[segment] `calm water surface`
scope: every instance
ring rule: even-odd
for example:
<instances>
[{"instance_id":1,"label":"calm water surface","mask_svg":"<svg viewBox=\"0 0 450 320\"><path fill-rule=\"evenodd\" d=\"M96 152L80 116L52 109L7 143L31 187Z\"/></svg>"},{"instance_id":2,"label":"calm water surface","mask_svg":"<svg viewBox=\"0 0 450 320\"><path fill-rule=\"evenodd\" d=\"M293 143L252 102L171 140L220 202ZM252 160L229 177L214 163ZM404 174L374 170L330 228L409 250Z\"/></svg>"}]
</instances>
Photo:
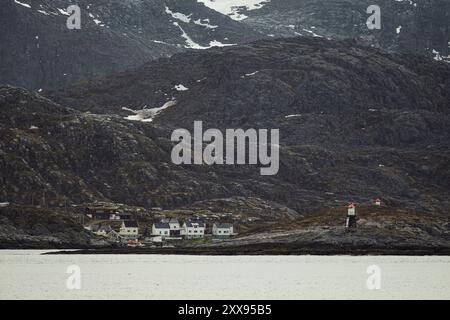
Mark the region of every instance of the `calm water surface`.
<instances>
[{"instance_id":1,"label":"calm water surface","mask_svg":"<svg viewBox=\"0 0 450 320\"><path fill-rule=\"evenodd\" d=\"M184 256L150 255L40 255L47 251L27 250L0 250L0 299L407 299L450 299L450 257L423 257L381 256L360 257L338 256ZM68 277L67 268L72 265L79 265L81 273L81 290L69 290L66 284ZM369 290L367 286L367 268L373 265L379 266L381 273L381 290Z\"/></svg>"}]
</instances>

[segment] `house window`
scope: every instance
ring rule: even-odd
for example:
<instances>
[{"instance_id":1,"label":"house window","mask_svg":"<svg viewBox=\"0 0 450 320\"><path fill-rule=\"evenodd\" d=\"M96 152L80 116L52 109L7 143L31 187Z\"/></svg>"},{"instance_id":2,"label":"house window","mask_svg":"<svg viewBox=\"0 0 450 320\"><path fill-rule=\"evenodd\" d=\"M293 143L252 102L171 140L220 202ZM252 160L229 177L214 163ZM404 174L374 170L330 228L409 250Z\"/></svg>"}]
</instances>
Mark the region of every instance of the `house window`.
<instances>
[{"instance_id":1,"label":"house window","mask_svg":"<svg viewBox=\"0 0 450 320\"><path fill-rule=\"evenodd\" d=\"M192 230L189 230L189 233L192 233Z\"/></svg>"},{"instance_id":2,"label":"house window","mask_svg":"<svg viewBox=\"0 0 450 320\"><path fill-rule=\"evenodd\" d=\"M195 230L194 229L194 233L197 233L199 231Z\"/></svg>"},{"instance_id":3,"label":"house window","mask_svg":"<svg viewBox=\"0 0 450 320\"><path fill-rule=\"evenodd\" d=\"M167 235L168 233L168 231L166 231L163 233Z\"/></svg>"},{"instance_id":4,"label":"house window","mask_svg":"<svg viewBox=\"0 0 450 320\"><path fill-rule=\"evenodd\" d=\"M221 232L220 229L218 233L222 233L222 230Z\"/></svg>"}]
</instances>

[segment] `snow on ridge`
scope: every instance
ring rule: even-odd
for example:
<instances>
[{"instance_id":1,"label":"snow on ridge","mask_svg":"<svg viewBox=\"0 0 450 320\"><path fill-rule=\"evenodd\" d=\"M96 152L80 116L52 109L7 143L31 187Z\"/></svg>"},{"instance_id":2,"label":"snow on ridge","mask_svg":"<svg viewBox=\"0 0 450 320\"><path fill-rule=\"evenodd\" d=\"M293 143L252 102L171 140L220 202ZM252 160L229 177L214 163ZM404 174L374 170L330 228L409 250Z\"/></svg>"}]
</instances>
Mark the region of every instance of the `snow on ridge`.
<instances>
[{"instance_id":1,"label":"snow on ridge","mask_svg":"<svg viewBox=\"0 0 450 320\"><path fill-rule=\"evenodd\" d=\"M185 40L187 49L188 48L197 49L207 49L207 47L204 47L197 43L192 40L189 36L179 24L178 22L173 22L173 25L177 26L180 30L182 33L181 38L182 36Z\"/></svg>"},{"instance_id":2,"label":"snow on ridge","mask_svg":"<svg viewBox=\"0 0 450 320\"><path fill-rule=\"evenodd\" d=\"M210 41L209 46L203 46L195 42L185 31L179 24L178 22L173 22L173 25L177 26L183 34L180 36L184 38L186 43L185 47L187 48L196 49L208 49L214 47L219 47L232 46L237 44L224 44L216 40Z\"/></svg>"},{"instance_id":3,"label":"snow on ridge","mask_svg":"<svg viewBox=\"0 0 450 320\"><path fill-rule=\"evenodd\" d=\"M320 35L315 33L314 31L303 28L302 30L310 34L314 37L317 37L322 38L324 37Z\"/></svg>"},{"instance_id":4,"label":"snow on ridge","mask_svg":"<svg viewBox=\"0 0 450 320\"><path fill-rule=\"evenodd\" d=\"M245 74L245 77L250 77L259 73L259 71L254 71L256 72L250 73Z\"/></svg>"},{"instance_id":5,"label":"snow on ridge","mask_svg":"<svg viewBox=\"0 0 450 320\"><path fill-rule=\"evenodd\" d=\"M182 84L178 84L177 86L176 84L174 88L178 91L186 91L190 89L186 87Z\"/></svg>"},{"instance_id":6,"label":"snow on ridge","mask_svg":"<svg viewBox=\"0 0 450 320\"><path fill-rule=\"evenodd\" d=\"M58 11L63 15L70 16L70 14L64 9L57 8Z\"/></svg>"},{"instance_id":7,"label":"snow on ridge","mask_svg":"<svg viewBox=\"0 0 450 320\"><path fill-rule=\"evenodd\" d=\"M143 110L136 110L129 108L123 107L122 110L126 110L135 114L125 117L126 120L135 121L148 122L152 122L156 116L160 114L163 111L168 108L176 105L178 101L174 100L171 100L167 102L161 107L157 108L146 109L146 105Z\"/></svg>"},{"instance_id":8,"label":"snow on ridge","mask_svg":"<svg viewBox=\"0 0 450 320\"><path fill-rule=\"evenodd\" d=\"M209 48L216 47L222 47L231 46L238 45L236 44L225 44L219 41L215 40L211 41L210 40L209 47Z\"/></svg>"},{"instance_id":9,"label":"snow on ridge","mask_svg":"<svg viewBox=\"0 0 450 320\"><path fill-rule=\"evenodd\" d=\"M303 115L299 114L293 114L285 116L286 119L297 117L301 117Z\"/></svg>"},{"instance_id":10,"label":"snow on ridge","mask_svg":"<svg viewBox=\"0 0 450 320\"><path fill-rule=\"evenodd\" d=\"M210 24L210 20L208 19L197 19L199 20L195 20L194 23L201 26L205 27L209 29L214 29L219 27L216 25L212 25ZM206 23L202 22L202 20L207 22Z\"/></svg>"},{"instance_id":11,"label":"snow on ridge","mask_svg":"<svg viewBox=\"0 0 450 320\"><path fill-rule=\"evenodd\" d=\"M434 49L432 49L432 54L434 54L434 58L433 59L437 61L441 61L443 62L450 63L450 55L446 56L441 55L441 53Z\"/></svg>"},{"instance_id":12,"label":"snow on ridge","mask_svg":"<svg viewBox=\"0 0 450 320\"><path fill-rule=\"evenodd\" d=\"M49 16L50 14L47 12L43 10L37 10L37 12L38 12L45 15Z\"/></svg>"},{"instance_id":13,"label":"snow on ridge","mask_svg":"<svg viewBox=\"0 0 450 320\"><path fill-rule=\"evenodd\" d=\"M165 8L165 12L173 17L173 18L186 23L190 23L191 22L191 18L192 14L188 15L188 16L182 13L174 12L170 10L166 5Z\"/></svg>"},{"instance_id":14,"label":"snow on ridge","mask_svg":"<svg viewBox=\"0 0 450 320\"><path fill-rule=\"evenodd\" d=\"M182 13L177 12L173 12L171 9L166 6L165 7L165 13L169 15L173 18L182 22L187 23L187 24L192 22L197 25L199 25L205 27L209 29L214 29L219 27L216 25L211 25L209 19L199 19L192 21L192 13L188 15L186 15Z\"/></svg>"},{"instance_id":15,"label":"snow on ridge","mask_svg":"<svg viewBox=\"0 0 450 320\"><path fill-rule=\"evenodd\" d=\"M248 11L253 10L260 9L272 0L197 0L197 2L202 3L209 8L229 16L231 18L238 21L246 19L247 17L246 15L238 13L238 9L241 7L245 7Z\"/></svg>"},{"instance_id":16,"label":"snow on ridge","mask_svg":"<svg viewBox=\"0 0 450 320\"><path fill-rule=\"evenodd\" d=\"M14 0L15 3L27 8L31 8L31 5L30 5L26 3L19 2L18 0Z\"/></svg>"},{"instance_id":17,"label":"snow on ridge","mask_svg":"<svg viewBox=\"0 0 450 320\"><path fill-rule=\"evenodd\" d=\"M411 0L395 0L393 1L400 2L409 2L409 4L415 7L417 7L417 3Z\"/></svg>"}]
</instances>

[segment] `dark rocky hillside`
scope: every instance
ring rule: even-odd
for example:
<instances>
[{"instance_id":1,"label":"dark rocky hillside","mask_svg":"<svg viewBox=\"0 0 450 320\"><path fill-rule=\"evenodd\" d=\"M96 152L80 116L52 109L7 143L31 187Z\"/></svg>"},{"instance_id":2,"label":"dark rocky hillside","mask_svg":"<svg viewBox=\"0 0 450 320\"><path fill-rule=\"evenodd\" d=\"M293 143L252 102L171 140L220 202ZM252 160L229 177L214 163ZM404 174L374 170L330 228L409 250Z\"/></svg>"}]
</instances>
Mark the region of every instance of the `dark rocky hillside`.
<instances>
[{"instance_id":1,"label":"dark rocky hillside","mask_svg":"<svg viewBox=\"0 0 450 320\"><path fill-rule=\"evenodd\" d=\"M351 198L366 203L378 194L390 204L429 211L448 212L449 166L449 128L450 68L447 64L417 57L386 54L349 43L300 38L283 40L261 41L248 45L183 54L147 64L141 69L90 82L49 95L60 104L81 110L106 114L75 113L62 122L56 119L39 123L40 115L30 121L3 124L9 136L6 166L23 169L12 171L3 190L4 197L23 198L25 183L19 179L31 179L39 189L48 183L55 194L65 194L76 200L103 197L116 201L149 206L159 205L168 208L220 197L251 196L277 202L299 212L307 212L323 206L337 206ZM204 128L279 128L281 137L280 173L272 177L260 177L258 169L252 166L175 166L170 163L170 133L175 128L190 128L195 120L204 120ZM121 108L139 109L157 107L172 99L177 103L160 112L153 122L131 121L123 118L133 113ZM48 148L40 151L46 162L28 159L44 146L31 141L26 148L17 139L34 135L48 143ZM6 114L13 114L22 98L7 88L15 98ZM38 133L26 132L30 125L42 127ZM173 88L181 83L189 90L179 91Z\"/></svg>"},{"instance_id":2,"label":"dark rocky hillside","mask_svg":"<svg viewBox=\"0 0 450 320\"><path fill-rule=\"evenodd\" d=\"M372 4L372 0L271 0L260 5L258 10L246 10L245 5L235 9L232 18L243 17L237 21L211 8L223 8L222 3L205 0L110 0L106 1L70 0L4 0L0 10L0 83L24 87L34 90L60 88L78 81L135 68L151 60L191 49L202 49L210 47L237 44L270 37L281 37L308 36L335 39L355 39L360 44L382 48L386 51L417 54L449 62L450 50L450 3L446 0L427 0L407 1L385 0L376 3L382 7L382 30L369 31L366 25L368 5ZM82 30L68 30L66 25L68 5L77 3L81 9Z\"/></svg>"},{"instance_id":3,"label":"dark rocky hillside","mask_svg":"<svg viewBox=\"0 0 450 320\"><path fill-rule=\"evenodd\" d=\"M345 243L355 240L334 224L342 224L342 216L330 222L326 213L318 220L320 226L313 230L315 213L326 208L343 207L350 198L360 206L368 204L379 194L390 218L401 212L402 234L394 236L388 223L375 228L363 222L379 223L377 216L361 217L362 228L355 241L364 247L377 240L381 250L393 242L408 243L408 235L414 234L413 248L421 249L430 240L438 246L447 246L450 175L450 65L415 56L384 53L374 48L361 47L350 41L339 42L308 38L259 41L245 45L185 53L151 62L141 68L81 83L68 89L41 94L10 86L0 86L0 202L12 202L11 206L1 210L0 236L9 247L65 247L103 245L98 243L66 215L53 212L53 208L89 202L103 201L143 207L149 210L156 207L180 216L188 212L257 219L263 233L268 228L260 223L279 223L281 233L286 234L286 220L295 221L296 248L303 243ZM280 170L277 176L261 176L257 166L177 166L171 163L171 131L177 128L191 128L195 120L203 120L205 128L255 128L280 129ZM230 246L260 241L250 222L242 229L248 237ZM427 228L427 215L435 218L433 228ZM57 225L42 216L47 214L55 219ZM146 221L154 215L143 212ZM33 227L42 218L42 226ZM407 219L421 212L417 219Z\"/></svg>"},{"instance_id":4,"label":"dark rocky hillside","mask_svg":"<svg viewBox=\"0 0 450 320\"><path fill-rule=\"evenodd\" d=\"M0 10L0 83L26 87L34 90L60 87L79 80L120 71L135 67L155 58L165 57L184 50L210 47L214 45L224 45L241 43L260 38L259 34L248 27L202 5L195 0L171 0L161 1L125 0L92 1L84 0L73 1L65 0L3 0ZM66 10L70 4L79 4L81 11L81 30L69 30L66 26L66 21L69 15Z\"/></svg>"},{"instance_id":5,"label":"dark rocky hillside","mask_svg":"<svg viewBox=\"0 0 450 320\"><path fill-rule=\"evenodd\" d=\"M261 9L248 11L243 8L239 12L248 16L242 22L267 35L277 37L304 36L321 37L335 39L355 39L361 44L378 47L391 52L411 53L441 59L450 62L450 2L446 0L399 0L383 0L375 2L371 0L271 0L263 5ZM376 4L381 7L381 30L372 31L367 28L366 21L369 16L366 12L368 6Z\"/></svg>"},{"instance_id":6,"label":"dark rocky hillside","mask_svg":"<svg viewBox=\"0 0 450 320\"><path fill-rule=\"evenodd\" d=\"M0 249L7 248L35 248L39 249L46 248L86 248L110 246L111 244L104 239L94 236L89 232L83 229L81 225L63 213L45 208L38 208L30 206L16 206L14 205L7 208L0 208Z\"/></svg>"}]
</instances>

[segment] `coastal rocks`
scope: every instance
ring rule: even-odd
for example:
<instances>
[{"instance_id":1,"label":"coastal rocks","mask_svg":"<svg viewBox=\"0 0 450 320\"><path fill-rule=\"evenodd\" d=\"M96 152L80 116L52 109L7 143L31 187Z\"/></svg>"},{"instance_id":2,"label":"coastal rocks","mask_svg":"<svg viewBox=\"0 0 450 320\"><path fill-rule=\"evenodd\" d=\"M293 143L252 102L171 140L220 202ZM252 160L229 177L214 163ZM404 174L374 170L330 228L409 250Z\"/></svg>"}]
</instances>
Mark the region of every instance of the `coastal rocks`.
<instances>
[{"instance_id":1,"label":"coastal rocks","mask_svg":"<svg viewBox=\"0 0 450 320\"><path fill-rule=\"evenodd\" d=\"M14 205L8 208L0 208L0 248L4 249L17 248L39 249L60 248L92 248L109 247L113 244L93 235L85 230L68 216L48 209L18 206Z\"/></svg>"}]
</instances>

